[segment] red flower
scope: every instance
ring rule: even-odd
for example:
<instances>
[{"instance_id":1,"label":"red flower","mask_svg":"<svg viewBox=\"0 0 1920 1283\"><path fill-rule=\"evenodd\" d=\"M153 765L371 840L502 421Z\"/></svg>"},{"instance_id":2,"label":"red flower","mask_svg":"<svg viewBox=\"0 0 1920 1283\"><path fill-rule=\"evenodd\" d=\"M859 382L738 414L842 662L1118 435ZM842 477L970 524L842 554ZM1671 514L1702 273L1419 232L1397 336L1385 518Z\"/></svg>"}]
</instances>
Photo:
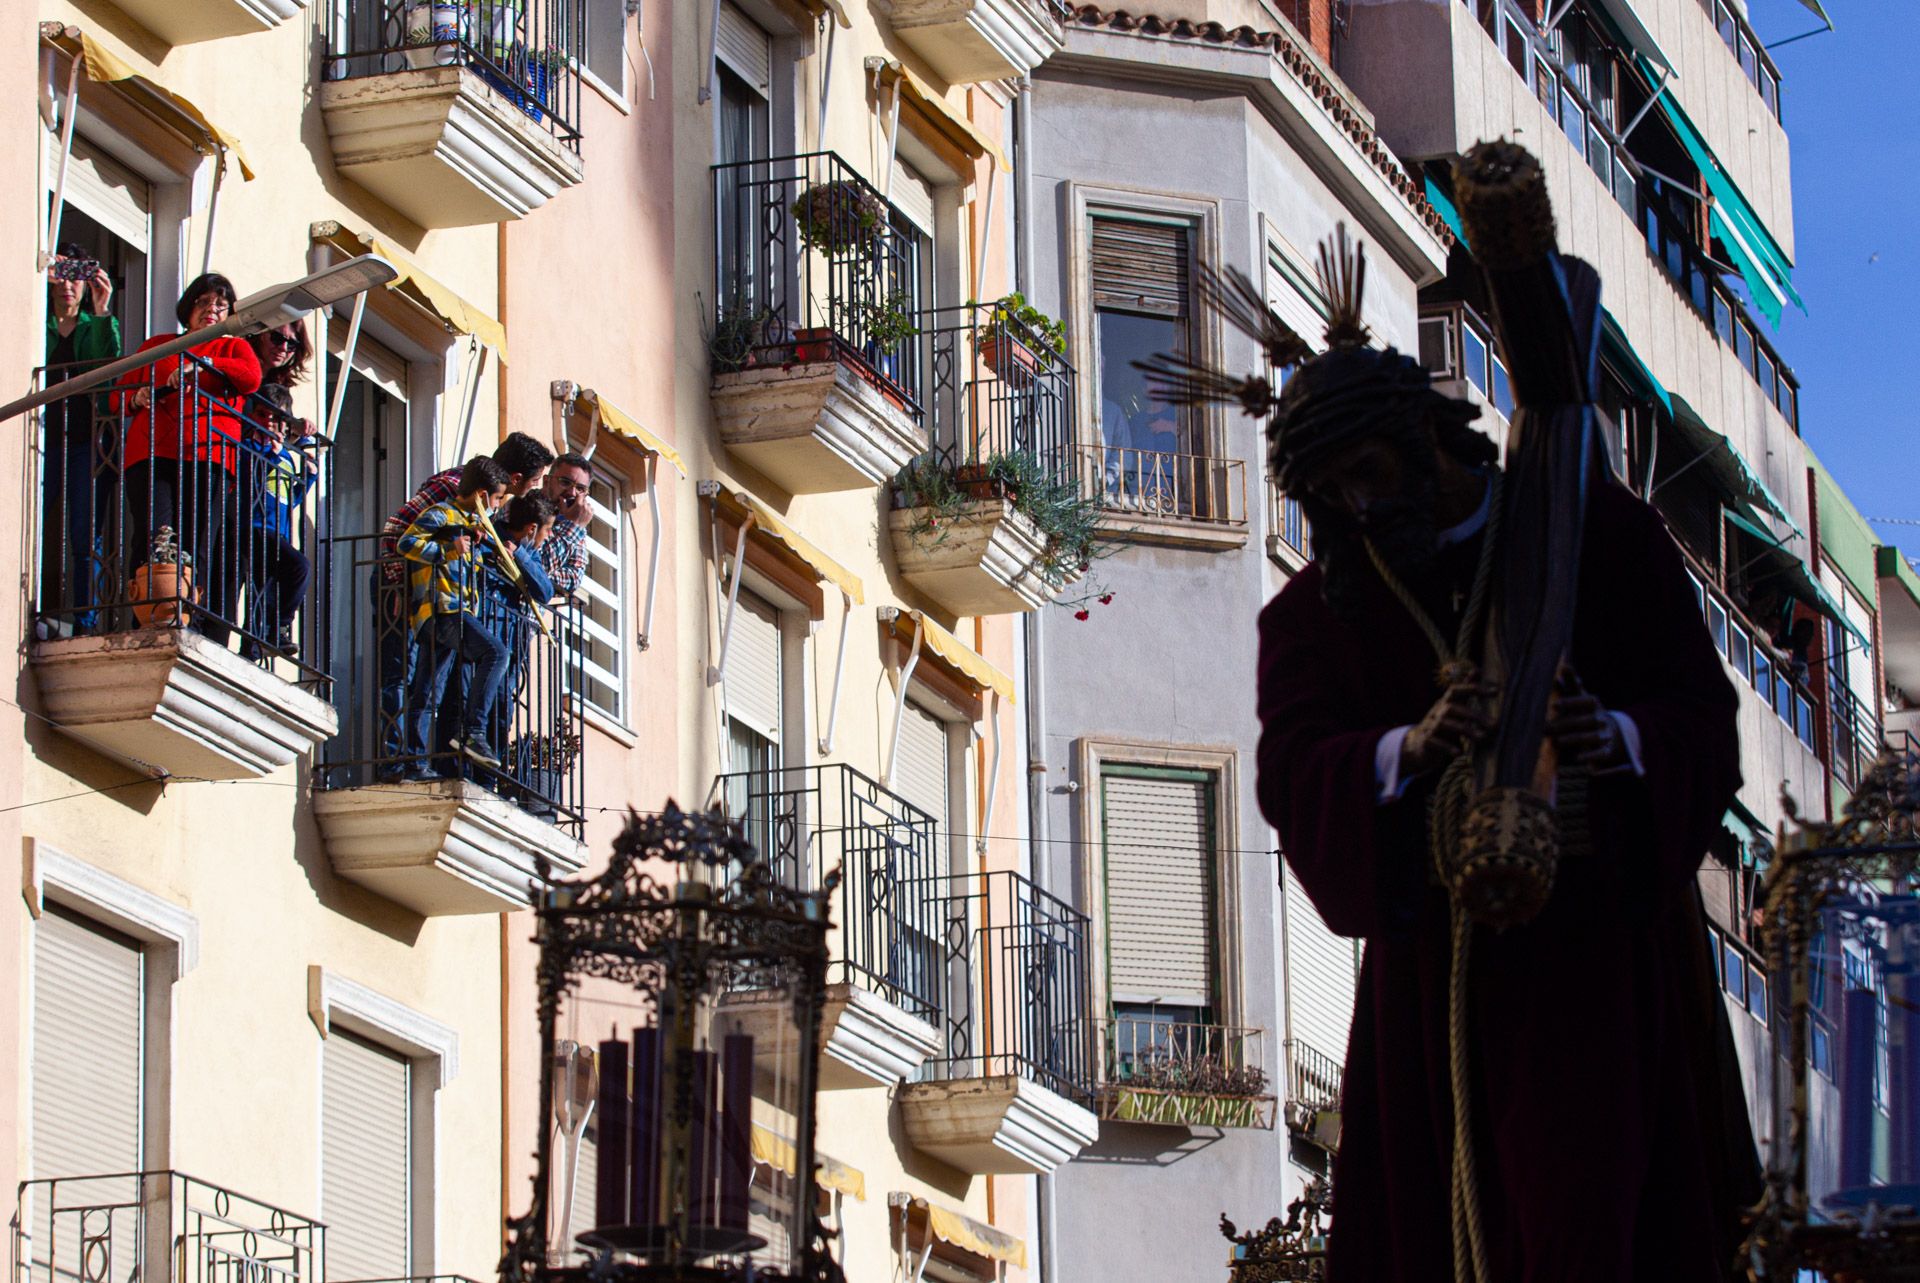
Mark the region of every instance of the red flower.
<instances>
[{"instance_id":1,"label":"red flower","mask_svg":"<svg viewBox=\"0 0 1920 1283\"><path fill-rule=\"evenodd\" d=\"M1090 610L1083 608L1075 612L1074 616L1077 620L1084 621L1090 619Z\"/></svg>"},{"instance_id":2,"label":"red flower","mask_svg":"<svg viewBox=\"0 0 1920 1283\"><path fill-rule=\"evenodd\" d=\"M1100 605L1110 605L1113 599L1113 593L1102 594L1098 599Z\"/></svg>"}]
</instances>

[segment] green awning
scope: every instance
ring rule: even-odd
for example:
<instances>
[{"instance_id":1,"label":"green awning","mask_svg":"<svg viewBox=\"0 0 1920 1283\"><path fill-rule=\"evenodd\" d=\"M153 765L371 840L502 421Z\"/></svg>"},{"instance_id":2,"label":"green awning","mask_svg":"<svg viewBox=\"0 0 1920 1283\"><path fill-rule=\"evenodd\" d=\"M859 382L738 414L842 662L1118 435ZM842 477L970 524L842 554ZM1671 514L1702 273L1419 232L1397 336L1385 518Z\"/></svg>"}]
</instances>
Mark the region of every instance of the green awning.
<instances>
[{"instance_id":1,"label":"green awning","mask_svg":"<svg viewBox=\"0 0 1920 1283\"><path fill-rule=\"evenodd\" d=\"M1847 614L1843 605L1828 592L1802 560L1786 547L1773 533L1735 509L1724 509L1727 520L1769 548L1769 574L1779 576L1788 590L1809 606L1839 623L1863 643L1871 643L1866 634Z\"/></svg>"},{"instance_id":2,"label":"green awning","mask_svg":"<svg viewBox=\"0 0 1920 1283\"><path fill-rule=\"evenodd\" d=\"M1644 362L1611 312L1603 309L1602 350L1632 391L1641 398L1657 401L1671 418L1674 412L1672 397Z\"/></svg>"},{"instance_id":3,"label":"green awning","mask_svg":"<svg viewBox=\"0 0 1920 1283\"><path fill-rule=\"evenodd\" d=\"M1780 500L1772 493L1726 436L1709 425L1681 394L1671 394L1673 422L1679 435L1705 457L1701 463L1689 465L1708 469L1725 494L1746 505L1759 514L1779 518L1795 534L1804 534Z\"/></svg>"},{"instance_id":4,"label":"green awning","mask_svg":"<svg viewBox=\"0 0 1920 1283\"><path fill-rule=\"evenodd\" d=\"M1755 304L1777 328L1784 302L1789 301L1805 312L1805 305L1791 281L1791 262L1670 92L1658 96L1659 107L1706 181L1712 196L1711 223L1746 281ZM1642 71L1652 80L1658 76L1653 63L1643 55L1637 56Z\"/></svg>"},{"instance_id":5,"label":"green awning","mask_svg":"<svg viewBox=\"0 0 1920 1283\"><path fill-rule=\"evenodd\" d=\"M1463 222L1454 203L1431 174L1426 174L1425 179L1425 194L1428 201L1441 216L1463 246L1468 246L1468 240Z\"/></svg>"},{"instance_id":6,"label":"green awning","mask_svg":"<svg viewBox=\"0 0 1920 1283\"><path fill-rule=\"evenodd\" d=\"M1815 475L1819 539L1823 557L1834 565L1866 602L1876 599L1878 537L1809 447L1805 452Z\"/></svg>"}]
</instances>

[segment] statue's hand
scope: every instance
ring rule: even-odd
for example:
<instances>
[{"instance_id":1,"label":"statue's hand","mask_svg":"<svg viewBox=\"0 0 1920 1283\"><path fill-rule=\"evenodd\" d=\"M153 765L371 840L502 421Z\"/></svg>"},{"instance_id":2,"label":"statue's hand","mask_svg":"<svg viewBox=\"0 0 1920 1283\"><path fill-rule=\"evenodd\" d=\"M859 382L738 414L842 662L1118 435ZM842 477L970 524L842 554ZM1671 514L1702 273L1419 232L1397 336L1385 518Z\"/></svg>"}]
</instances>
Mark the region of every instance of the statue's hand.
<instances>
[{"instance_id":1,"label":"statue's hand","mask_svg":"<svg viewBox=\"0 0 1920 1283\"><path fill-rule=\"evenodd\" d=\"M1469 751L1492 729L1494 722L1493 702L1497 691L1493 686L1475 681L1462 681L1448 686L1420 722L1408 732L1401 750L1402 775L1411 776L1442 768L1454 758Z\"/></svg>"},{"instance_id":2,"label":"statue's hand","mask_svg":"<svg viewBox=\"0 0 1920 1283\"><path fill-rule=\"evenodd\" d=\"M1598 698L1587 691L1570 665L1563 664L1549 705L1547 732L1564 762L1585 766L1597 772L1618 768L1627 764L1626 748L1618 724Z\"/></svg>"}]
</instances>

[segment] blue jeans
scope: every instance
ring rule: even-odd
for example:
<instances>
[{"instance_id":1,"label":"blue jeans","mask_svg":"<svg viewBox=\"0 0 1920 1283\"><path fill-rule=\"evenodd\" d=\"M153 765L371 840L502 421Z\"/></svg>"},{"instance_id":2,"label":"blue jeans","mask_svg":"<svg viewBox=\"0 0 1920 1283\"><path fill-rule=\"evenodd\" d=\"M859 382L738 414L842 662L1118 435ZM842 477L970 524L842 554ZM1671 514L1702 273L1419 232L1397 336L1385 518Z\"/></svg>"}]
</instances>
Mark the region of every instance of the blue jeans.
<instances>
[{"instance_id":1,"label":"blue jeans","mask_svg":"<svg viewBox=\"0 0 1920 1283\"><path fill-rule=\"evenodd\" d=\"M466 676L466 697L460 711L460 735L480 745L487 745L487 717L505 676L509 653L501 642L475 615L435 615L421 625L407 712L407 755L423 759L432 752L434 723L455 661L470 668Z\"/></svg>"}]
</instances>

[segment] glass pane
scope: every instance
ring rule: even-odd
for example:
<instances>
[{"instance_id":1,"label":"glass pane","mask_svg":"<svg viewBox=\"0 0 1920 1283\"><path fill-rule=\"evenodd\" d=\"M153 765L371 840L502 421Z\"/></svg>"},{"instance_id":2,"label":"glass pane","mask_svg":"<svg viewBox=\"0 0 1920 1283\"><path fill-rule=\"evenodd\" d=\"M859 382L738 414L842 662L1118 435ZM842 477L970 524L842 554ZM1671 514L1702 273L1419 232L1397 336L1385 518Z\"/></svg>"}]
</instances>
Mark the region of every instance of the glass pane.
<instances>
[{"instance_id":1,"label":"glass pane","mask_svg":"<svg viewBox=\"0 0 1920 1283\"><path fill-rule=\"evenodd\" d=\"M1772 359L1763 352L1758 355L1758 379L1762 392L1771 402L1774 398L1776 393L1776 368Z\"/></svg>"},{"instance_id":2,"label":"glass pane","mask_svg":"<svg viewBox=\"0 0 1920 1283\"><path fill-rule=\"evenodd\" d=\"M1727 645L1728 619L1725 611L1718 601L1710 599L1707 606L1709 627L1717 649L1724 653Z\"/></svg>"},{"instance_id":3,"label":"glass pane","mask_svg":"<svg viewBox=\"0 0 1920 1283\"><path fill-rule=\"evenodd\" d=\"M1613 194L1616 202L1629 217L1636 217L1637 197L1636 185L1632 174L1624 160L1617 153L1613 160L1614 170L1612 184Z\"/></svg>"},{"instance_id":4,"label":"glass pane","mask_svg":"<svg viewBox=\"0 0 1920 1283\"><path fill-rule=\"evenodd\" d=\"M1588 129L1587 146L1587 158L1589 164L1603 184L1609 184L1613 165L1611 148L1597 123L1590 123Z\"/></svg>"},{"instance_id":5,"label":"glass pane","mask_svg":"<svg viewBox=\"0 0 1920 1283\"><path fill-rule=\"evenodd\" d=\"M1166 485L1175 466L1169 457L1185 454L1183 419L1179 408L1157 400L1148 391L1143 374L1133 364L1158 354L1185 352L1187 332L1185 323L1179 319L1103 310L1096 312L1099 374L1101 451L1097 462L1106 496L1111 500L1136 497Z\"/></svg>"},{"instance_id":6,"label":"glass pane","mask_svg":"<svg viewBox=\"0 0 1920 1283\"><path fill-rule=\"evenodd\" d=\"M1709 947L1717 980L1724 983L1724 967L1720 933L1715 928L1708 926Z\"/></svg>"},{"instance_id":7,"label":"glass pane","mask_svg":"<svg viewBox=\"0 0 1920 1283\"><path fill-rule=\"evenodd\" d=\"M1734 341L1734 324L1730 302L1724 295L1715 290L1712 303L1715 331L1722 342L1731 345Z\"/></svg>"},{"instance_id":8,"label":"glass pane","mask_svg":"<svg viewBox=\"0 0 1920 1283\"><path fill-rule=\"evenodd\" d=\"M1768 983L1766 975L1757 968L1749 968L1747 1004L1750 1013L1763 1025L1768 1022Z\"/></svg>"},{"instance_id":9,"label":"glass pane","mask_svg":"<svg viewBox=\"0 0 1920 1283\"><path fill-rule=\"evenodd\" d=\"M1687 576L1696 598L1697 605L1704 613L1706 602L1706 595L1704 586L1701 581L1689 570Z\"/></svg>"},{"instance_id":10,"label":"glass pane","mask_svg":"<svg viewBox=\"0 0 1920 1283\"><path fill-rule=\"evenodd\" d=\"M1787 421L1797 430L1798 426L1797 409L1797 389L1783 380L1780 387L1780 407Z\"/></svg>"},{"instance_id":11,"label":"glass pane","mask_svg":"<svg viewBox=\"0 0 1920 1283\"><path fill-rule=\"evenodd\" d=\"M1689 261L1689 284L1691 297L1695 307L1704 314L1709 310L1711 287L1707 273L1697 261Z\"/></svg>"},{"instance_id":12,"label":"glass pane","mask_svg":"<svg viewBox=\"0 0 1920 1283\"><path fill-rule=\"evenodd\" d=\"M1447 378L1453 375L1451 346L1452 318L1444 316L1423 316L1418 322L1418 331L1420 358L1423 366L1438 377Z\"/></svg>"},{"instance_id":13,"label":"glass pane","mask_svg":"<svg viewBox=\"0 0 1920 1283\"><path fill-rule=\"evenodd\" d=\"M1743 1005L1746 999L1746 969L1744 960L1730 941L1724 945L1725 956L1724 985L1727 992Z\"/></svg>"},{"instance_id":14,"label":"glass pane","mask_svg":"<svg viewBox=\"0 0 1920 1283\"><path fill-rule=\"evenodd\" d=\"M1584 112L1571 92L1563 88L1560 93L1559 115L1562 128L1578 155L1584 153L1586 132L1586 124Z\"/></svg>"},{"instance_id":15,"label":"glass pane","mask_svg":"<svg viewBox=\"0 0 1920 1283\"><path fill-rule=\"evenodd\" d=\"M1807 698L1796 693L1795 700L1795 721L1798 738L1810 750L1814 748L1814 727L1812 707Z\"/></svg>"},{"instance_id":16,"label":"glass pane","mask_svg":"<svg viewBox=\"0 0 1920 1283\"><path fill-rule=\"evenodd\" d=\"M1832 1077L1831 1041L1827 1030L1816 1021L1810 1028L1810 1054L1811 1066L1816 1072Z\"/></svg>"},{"instance_id":17,"label":"glass pane","mask_svg":"<svg viewBox=\"0 0 1920 1283\"><path fill-rule=\"evenodd\" d=\"M1736 626L1729 633L1728 659L1742 678L1751 681L1750 654L1750 639L1745 630Z\"/></svg>"},{"instance_id":18,"label":"glass pane","mask_svg":"<svg viewBox=\"0 0 1920 1283\"><path fill-rule=\"evenodd\" d=\"M1777 676L1773 704L1777 716L1791 727L1793 723L1794 692L1787 672L1784 668Z\"/></svg>"},{"instance_id":19,"label":"glass pane","mask_svg":"<svg viewBox=\"0 0 1920 1283\"><path fill-rule=\"evenodd\" d=\"M1489 352L1487 342L1471 325L1462 327L1462 340L1465 362L1465 375L1472 384L1484 394L1488 394L1489 384L1487 367Z\"/></svg>"},{"instance_id":20,"label":"glass pane","mask_svg":"<svg viewBox=\"0 0 1920 1283\"><path fill-rule=\"evenodd\" d=\"M1773 670L1772 663L1756 645L1752 658L1752 674L1754 687L1764 701L1771 705L1773 696Z\"/></svg>"},{"instance_id":21,"label":"glass pane","mask_svg":"<svg viewBox=\"0 0 1920 1283\"><path fill-rule=\"evenodd\" d=\"M1722 39L1730 50L1736 47L1738 40L1738 29L1732 14L1724 3L1716 3L1716 27Z\"/></svg>"},{"instance_id":22,"label":"glass pane","mask_svg":"<svg viewBox=\"0 0 1920 1283\"><path fill-rule=\"evenodd\" d=\"M1529 43L1517 20L1511 14L1505 17L1505 41L1507 57L1510 63L1523 79L1527 79L1530 53Z\"/></svg>"},{"instance_id":23,"label":"glass pane","mask_svg":"<svg viewBox=\"0 0 1920 1283\"><path fill-rule=\"evenodd\" d=\"M1510 419L1515 409L1515 404L1507 370L1500 358L1496 357L1493 360L1493 385L1491 399L1501 415Z\"/></svg>"},{"instance_id":24,"label":"glass pane","mask_svg":"<svg viewBox=\"0 0 1920 1283\"><path fill-rule=\"evenodd\" d=\"M1761 70L1761 80L1760 85L1762 98L1769 111L1777 117L1779 113L1779 80L1771 70L1764 67Z\"/></svg>"},{"instance_id":25,"label":"glass pane","mask_svg":"<svg viewBox=\"0 0 1920 1283\"><path fill-rule=\"evenodd\" d=\"M1758 62L1757 51L1751 39L1743 34L1740 37L1738 50L1740 67L1749 80L1758 87Z\"/></svg>"},{"instance_id":26,"label":"glass pane","mask_svg":"<svg viewBox=\"0 0 1920 1283\"><path fill-rule=\"evenodd\" d=\"M1736 356L1742 365L1751 369L1753 350L1753 342L1751 333L1745 325L1736 323L1734 337L1734 348Z\"/></svg>"}]
</instances>

